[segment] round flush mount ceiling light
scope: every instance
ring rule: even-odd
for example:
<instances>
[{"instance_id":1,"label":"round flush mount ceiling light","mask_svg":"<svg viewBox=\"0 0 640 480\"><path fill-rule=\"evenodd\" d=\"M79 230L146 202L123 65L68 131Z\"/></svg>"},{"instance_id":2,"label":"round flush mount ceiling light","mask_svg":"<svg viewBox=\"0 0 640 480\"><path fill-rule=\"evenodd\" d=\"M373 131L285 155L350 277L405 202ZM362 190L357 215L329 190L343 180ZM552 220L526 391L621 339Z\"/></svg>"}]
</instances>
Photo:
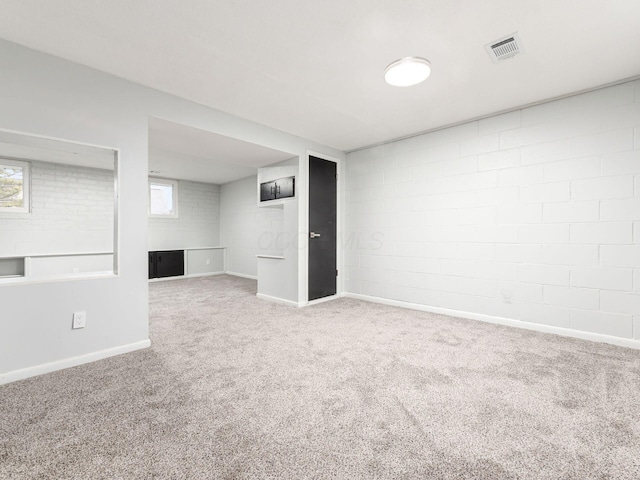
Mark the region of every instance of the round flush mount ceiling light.
<instances>
[{"instance_id":1,"label":"round flush mount ceiling light","mask_svg":"<svg viewBox=\"0 0 640 480\"><path fill-rule=\"evenodd\" d=\"M384 77L386 82L391 85L400 87L416 85L422 82L428 78L431 72L431 65L429 61L423 58L417 57L405 57L391 63L386 67Z\"/></svg>"}]
</instances>

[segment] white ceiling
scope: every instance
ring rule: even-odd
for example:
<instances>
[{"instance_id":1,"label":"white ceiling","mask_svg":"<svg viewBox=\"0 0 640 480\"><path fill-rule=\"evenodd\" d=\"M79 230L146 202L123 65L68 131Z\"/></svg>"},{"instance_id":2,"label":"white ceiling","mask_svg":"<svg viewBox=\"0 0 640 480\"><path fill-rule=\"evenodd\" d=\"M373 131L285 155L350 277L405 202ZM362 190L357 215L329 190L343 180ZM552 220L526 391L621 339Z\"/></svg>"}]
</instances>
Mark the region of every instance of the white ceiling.
<instances>
[{"instance_id":1,"label":"white ceiling","mask_svg":"<svg viewBox=\"0 0 640 480\"><path fill-rule=\"evenodd\" d=\"M0 35L6 39L123 77L296 135L346 151L640 75L640 0L395 0L273 0L269 1L189 0L117 0L101 1L1 0ZM388 63L410 54L428 58L433 66L432 78L417 87L393 88L383 82L383 71ZM517 31L520 35L525 53L501 64L493 64L483 45Z\"/></svg>"},{"instance_id":2,"label":"white ceiling","mask_svg":"<svg viewBox=\"0 0 640 480\"><path fill-rule=\"evenodd\" d=\"M256 174L257 168L289 159L295 155L183 125L156 118L149 118L149 167L151 176L218 184L222 184Z\"/></svg>"}]
</instances>

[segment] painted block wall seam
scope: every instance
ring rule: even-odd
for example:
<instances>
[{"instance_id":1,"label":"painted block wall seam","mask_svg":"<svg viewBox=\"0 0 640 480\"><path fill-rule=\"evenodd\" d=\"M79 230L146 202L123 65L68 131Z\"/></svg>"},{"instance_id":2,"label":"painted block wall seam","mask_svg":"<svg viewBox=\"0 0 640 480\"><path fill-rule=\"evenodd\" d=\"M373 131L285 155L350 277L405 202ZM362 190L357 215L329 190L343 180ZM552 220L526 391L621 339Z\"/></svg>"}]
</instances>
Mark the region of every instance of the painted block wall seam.
<instances>
[{"instance_id":1,"label":"painted block wall seam","mask_svg":"<svg viewBox=\"0 0 640 480\"><path fill-rule=\"evenodd\" d=\"M639 336L637 316L640 308L640 147L637 140L640 127L640 104L634 101L640 82L636 81L436 132L349 154L346 163L345 291L353 293L515 319L625 337ZM482 289L473 289L474 282L486 282Z\"/></svg>"}]
</instances>

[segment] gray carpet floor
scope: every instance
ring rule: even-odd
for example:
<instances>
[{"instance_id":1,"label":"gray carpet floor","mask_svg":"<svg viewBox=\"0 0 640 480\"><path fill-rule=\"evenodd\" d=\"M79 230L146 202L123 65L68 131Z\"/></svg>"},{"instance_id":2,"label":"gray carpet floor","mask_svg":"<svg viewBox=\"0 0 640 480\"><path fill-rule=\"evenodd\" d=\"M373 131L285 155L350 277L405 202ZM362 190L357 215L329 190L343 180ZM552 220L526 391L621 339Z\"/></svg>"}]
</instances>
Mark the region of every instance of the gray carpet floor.
<instances>
[{"instance_id":1,"label":"gray carpet floor","mask_svg":"<svg viewBox=\"0 0 640 480\"><path fill-rule=\"evenodd\" d=\"M300 309L264 302L255 297L256 282L228 276L151 283L151 348L0 387L0 479L592 479L640 479L640 351L346 299Z\"/></svg>"}]
</instances>

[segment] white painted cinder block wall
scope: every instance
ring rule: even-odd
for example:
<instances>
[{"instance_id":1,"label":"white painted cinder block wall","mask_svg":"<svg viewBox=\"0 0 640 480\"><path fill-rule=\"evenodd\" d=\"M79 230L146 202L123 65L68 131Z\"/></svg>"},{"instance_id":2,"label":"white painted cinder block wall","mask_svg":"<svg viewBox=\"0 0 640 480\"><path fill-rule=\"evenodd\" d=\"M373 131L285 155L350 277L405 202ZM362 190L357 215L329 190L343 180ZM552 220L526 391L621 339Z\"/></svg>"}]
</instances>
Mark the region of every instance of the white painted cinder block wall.
<instances>
[{"instance_id":1,"label":"white painted cinder block wall","mask_svg":"<svg viewBox=\"0 0 640 480\"><path fill-rule=\"evenodd\" d=\"M150 251L219 246L220 240L220 185L186 181L178 181L178 218L163 218L149 217L148 246Z\"/></svg>"},{"instance_id":2,"label":"white painted cinder block wall","mask_svg":"<svg viewBox=\"0 0 640 480\"><path fill-rule=\"evenodd\" d=\"M114 235L114 171L36 161L23 159L31 162L31 213L8 213L0 214L0 251L4 255L25 255L75 253L112 252Z\"/></svg>"},{"instance_id":3,"label":"white painted cinder block wall","mask_svg":"<svg viewBox=\"0 0 640 480\"><path fill-rule=\"evenodd\" d=\"M349 154L346 163L345 252L347 292L428 306L619 337L640 339L640 80L614 86Z\"/></svg>"}]
</instances>

